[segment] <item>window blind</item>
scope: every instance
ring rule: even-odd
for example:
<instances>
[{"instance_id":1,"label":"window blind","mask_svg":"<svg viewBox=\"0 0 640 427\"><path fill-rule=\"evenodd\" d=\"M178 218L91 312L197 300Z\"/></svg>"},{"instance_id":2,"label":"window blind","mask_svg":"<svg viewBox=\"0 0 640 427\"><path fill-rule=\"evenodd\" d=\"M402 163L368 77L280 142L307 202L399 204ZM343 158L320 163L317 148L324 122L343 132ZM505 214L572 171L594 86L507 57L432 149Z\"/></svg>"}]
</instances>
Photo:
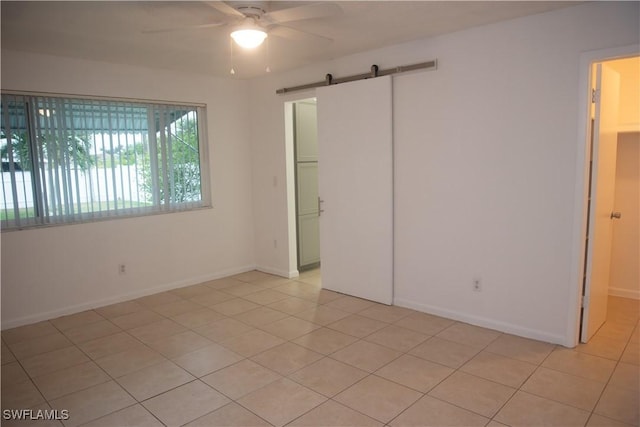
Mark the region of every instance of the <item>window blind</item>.
<instances>
[{"instance_id":1,"label":"window blind","mask_svg":"<svg viewBox=\"0 0 640 427\"><path fill-rule=\"evenodd\" d=\"M205 107L48 96L1 94L1 118L0 153L2 160L2 192L0 217L3 230L53 224L73 223L97 219L187 210L209 205L206 137L203 124Z\"/></svg>"}]
</instances>

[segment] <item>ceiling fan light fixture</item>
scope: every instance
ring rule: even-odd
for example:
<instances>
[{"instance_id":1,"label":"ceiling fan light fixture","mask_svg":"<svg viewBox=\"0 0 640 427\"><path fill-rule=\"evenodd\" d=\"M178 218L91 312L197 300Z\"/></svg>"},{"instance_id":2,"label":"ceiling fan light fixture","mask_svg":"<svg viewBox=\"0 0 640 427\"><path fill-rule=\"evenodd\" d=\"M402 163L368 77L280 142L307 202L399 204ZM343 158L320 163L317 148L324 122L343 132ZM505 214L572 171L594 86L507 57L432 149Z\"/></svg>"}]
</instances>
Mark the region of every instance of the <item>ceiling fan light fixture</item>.
<instances>
[{"instance_id":1,"label":"ceiling fan light fixture","mask_svg":"<svg viewBox=\"0 0 640 427\"><path fill-rule=\"evenodd\" d=\"M231 37L238 45L244 48L251 49L255 48L261 45L267 36L266 32L260 29L250 28L242 28L232 32Z\"/></svg>"}]
</instances>

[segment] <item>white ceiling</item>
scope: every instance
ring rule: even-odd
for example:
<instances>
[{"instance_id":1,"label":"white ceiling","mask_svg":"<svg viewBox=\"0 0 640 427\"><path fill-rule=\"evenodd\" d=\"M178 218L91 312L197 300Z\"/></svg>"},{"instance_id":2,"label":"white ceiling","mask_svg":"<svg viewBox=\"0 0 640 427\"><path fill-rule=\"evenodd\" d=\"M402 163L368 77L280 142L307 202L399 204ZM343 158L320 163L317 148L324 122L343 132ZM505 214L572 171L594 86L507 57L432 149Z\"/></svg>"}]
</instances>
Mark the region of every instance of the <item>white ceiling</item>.
<instances>
[{"instance_id":1,"label":"white ceiling","mask_svg":"<svg viewBox=\"0 0 640 427\"><path fill-rule=\"evenodd\" d=\"M115 1L25 2L1 1L1 49L19 50L120 63L186 71L229 77L231 59L230 55L229 26L147 34L144 30L200 25L225 20L226 16L204 1ZM454 1L337 1L342 12L332 17L287 23L292 27L327 37L334 41L312 38L293 40L272 36L268 38L268 55L265 46L249 52L234 47L235 78L247 78L264 74L267 62L273 72L296 68L307 64L407 41L430 37L463 29L578 4L574 2L516 1L512 2ZM268 11L300 6L311 2L258 2Z\"/></svg>"}]
</instances>

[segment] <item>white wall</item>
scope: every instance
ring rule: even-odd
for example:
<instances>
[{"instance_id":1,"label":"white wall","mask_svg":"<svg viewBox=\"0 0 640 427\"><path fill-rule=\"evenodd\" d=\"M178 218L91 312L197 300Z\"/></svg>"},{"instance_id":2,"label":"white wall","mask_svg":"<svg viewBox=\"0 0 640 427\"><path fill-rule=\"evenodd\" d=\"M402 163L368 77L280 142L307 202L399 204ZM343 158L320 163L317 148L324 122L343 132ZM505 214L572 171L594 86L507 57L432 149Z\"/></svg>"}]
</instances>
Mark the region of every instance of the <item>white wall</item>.
<instances>
[{"instance_id":1,"label":"white wall","mask_svg":"<svg viewBox=\"0 0 640 427\"><path fill-rule=\"evenodd\" d=\"M203 75L193 75L2 50L2 88L6 89L175 101L207 104L207 114L213 208L189 212L2 233L2 329L166 289L251 269L254 265L251 168L249 129L248 85L245 81L222 80ZM127 263L127 274L119 275L117 269L119 263Z\"/></svg>"},{"instance_id":2,"label":"white wall","mask_svg":"<svg viewBox=\"0 0 640 427\"><path fill-rule=\"evenodd\" d=\"M606 62L610 66L620 75L620 87L619 126L622 131L640 131L640 55L632 58L626 58Z\"/></svg>"},{"instance_id":3,"label":"white wall","mask_svg":"<svg viewBox=\"0 0 640 427\"><path fill-rule=\"evenodd\" d=\"M620 133L618 137L614 210L622 213L622 217L618 220L614 221L611 254L611 266L609 294L629 298L640 299L640 133L635 132Z\"/></svg>"},{"instance_id":4,"label":"white wall","mask_svg":"<svg viewBox=\"0 0 640 427\"><path fill-rule=\"evenodd\" d=\"M640 57L610 61L607 64L620 74L620 91L619 126L622 132L618 136L615 197L614 210L623 214L621 219L613 222L609 295L640 299L640 168Z\"/></svg>"},{"instance_id":5,"label":"white wall","mask_svg":"<svg viewBox=\"0 0 640 427\"><path fill-rule=\"evenodd\" d=\"M313 90L284 96L274 95L277 88L322 80L328 71L337 77L365 72L375 63L384 69L438 58L439 70L394 76L395 207L395 303L513 333L567 345L576 344L571 299L576 294L574 250L578 236L574 235L576 182L579 153L578 119L587 106L578 105L579 94L587 89L578 87L580 52L639 43L638 3L593 3L463 31L440 37L381 49L251 81L253 175L257 265L283 273L295 270L289 258L287 215L287 194L285 180L284 102L313 96ZM481 277L483 292L471 291L473 277ZM273 176L279 184L273 187Z\"/></svg>"}]
</instances>

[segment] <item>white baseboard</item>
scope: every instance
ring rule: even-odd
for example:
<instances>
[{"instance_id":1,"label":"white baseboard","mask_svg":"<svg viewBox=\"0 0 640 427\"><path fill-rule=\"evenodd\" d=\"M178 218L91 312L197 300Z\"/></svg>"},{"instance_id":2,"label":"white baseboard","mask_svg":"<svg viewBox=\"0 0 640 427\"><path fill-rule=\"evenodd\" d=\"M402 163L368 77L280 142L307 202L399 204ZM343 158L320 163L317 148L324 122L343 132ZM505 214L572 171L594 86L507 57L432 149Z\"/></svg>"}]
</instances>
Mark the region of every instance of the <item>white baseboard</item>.
<instances>
[{"instance_id":1,"label":"white baseboard","mask_svg":"<svg viewBox=\"0 0 640 427\"><path fill-rule=\"evenodd\" d=\"M279 276L290 279L294 278L299 276L299 272L297 270L289 271L271 268L272 267L257 266L256 268L257 270L262 272Z\"/></svg>"},{"instance_id":2,"label":"white baseboard","mask_svg":"<svg viewBox=\"0 0 640 427\"><path fill-rule=\"evenodd\" d=\"M564 336L549 333L520 326L483 317L471 315L462 312L446 309L399 298L394 298L394 304L402 307L409 308L426 313L443 317L486 328L493 329L498 331L545 342L567 346L571 346L570 341Z\"/></svg>"},{"instance_id":3,"label":"white baseboard","mask_svg":"<svg viewBox=\"0 0 640 427\"><path fill-rule=\"evenodd\" d=\"M94 300L57 309L42 313L12 319L2 320L1 325L2 330L30 324L59 317L126 301L157 293L193 285L242 273L256 269L256 265L252 265L232 269L224 270L213 274L195 277L179 281L163 284L153 287L122 294L112 297Z\"/></svg>"},{"instance_id":4,"label":"white baseboard","mask_svg":"<svg viewBox=\"0 0 640 427\"><path fill-rule=\"evenodd\" d=\"M612 296L627 298L638 300L640 300L640 290L633 290L625 289L621 288L609 287L608 293L611 297Z\"/></svg>"}]
</instances>

